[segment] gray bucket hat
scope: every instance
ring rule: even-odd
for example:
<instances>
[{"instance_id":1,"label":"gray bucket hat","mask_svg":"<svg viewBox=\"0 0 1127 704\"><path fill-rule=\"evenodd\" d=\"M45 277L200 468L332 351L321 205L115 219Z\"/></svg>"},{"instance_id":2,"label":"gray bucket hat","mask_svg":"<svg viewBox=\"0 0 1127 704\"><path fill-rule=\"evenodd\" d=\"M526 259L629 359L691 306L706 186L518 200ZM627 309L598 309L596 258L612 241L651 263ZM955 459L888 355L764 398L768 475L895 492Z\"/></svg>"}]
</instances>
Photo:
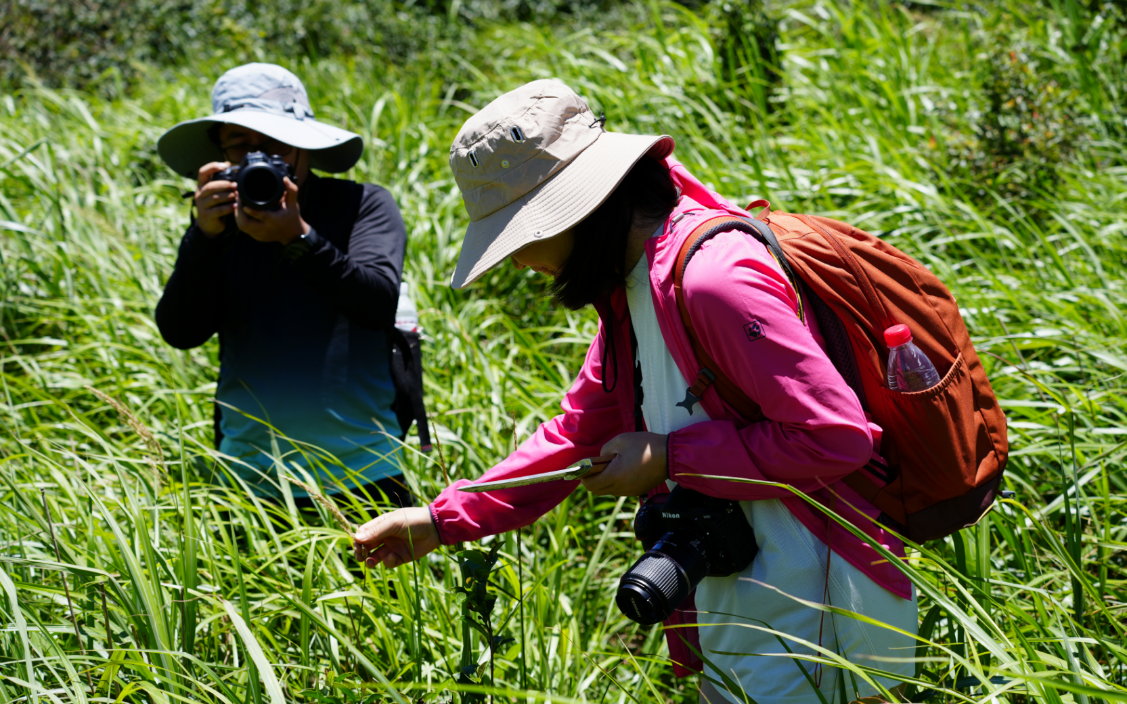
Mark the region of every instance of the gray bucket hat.
<instances>
[{"instance_id":1,"label":"gray bucket hat","mask_svg":"<svg viewBox=\"0 0 1127 704\"><path fill-rule=\"evenodd\" d=\"M674 140L666 135L636 135L605 131L602 119L594 117L586 101L558 79L540 79L502 95L465 122L450 149L450 164L470 219L451 284L455 288L464 288L526 245L561 234L587 217L614 191L634 165L647 153L662 160L674 151Z\"/></svg>"},{"instance_id":2,"label":"gray bucket hat","mask_svg":"<svg viewBox=\"0 0 1127 704\"><path fill-rule=\"evenodd\" d=\"M215 123L229 123L252 129L280 142L308 151L311 167L326 172L343 172L355 165L363 151L363 141L360 135L316 121L304 86L293 73L277 65L260 63L250 63L227 71L216 83L212 92L213 116L178 123L161 136L157 145L159 155L176 172L194 178L199 168L210 162L223 160L222 151L208 136L208 131Z\"/></svg>"}]
</instances>

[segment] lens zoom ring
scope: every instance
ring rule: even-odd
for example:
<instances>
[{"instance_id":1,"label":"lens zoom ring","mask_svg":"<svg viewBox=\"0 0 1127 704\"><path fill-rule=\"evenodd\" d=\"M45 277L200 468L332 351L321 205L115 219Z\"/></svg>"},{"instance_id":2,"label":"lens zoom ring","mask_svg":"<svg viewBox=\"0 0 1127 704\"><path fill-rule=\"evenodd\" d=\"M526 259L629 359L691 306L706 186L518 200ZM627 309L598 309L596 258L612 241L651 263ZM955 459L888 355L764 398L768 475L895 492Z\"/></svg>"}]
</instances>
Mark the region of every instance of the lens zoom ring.
<instances>
[{"instance_id":1,"label":"lens zoom ring","mask_svg":"<svg viewBox=\"0 0 1127 704\"><path fill-rule=\"evenodd\" d=\"M675 608L687 597L688 589L687 581L681 569L674 560L662 554L650 553L638 562L630 572L630 576L635 580L647 582L661 595L670 607Z\"/></svg>"}]
</instances>

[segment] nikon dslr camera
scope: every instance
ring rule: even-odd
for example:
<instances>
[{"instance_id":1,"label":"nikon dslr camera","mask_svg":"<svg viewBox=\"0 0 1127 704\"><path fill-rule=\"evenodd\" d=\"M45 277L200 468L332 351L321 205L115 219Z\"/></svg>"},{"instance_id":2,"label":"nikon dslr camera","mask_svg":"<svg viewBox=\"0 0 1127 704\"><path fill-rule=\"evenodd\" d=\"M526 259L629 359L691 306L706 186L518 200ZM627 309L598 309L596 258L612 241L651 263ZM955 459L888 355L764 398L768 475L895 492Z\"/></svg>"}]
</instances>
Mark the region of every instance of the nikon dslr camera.
<instances>
[{"instance_id":1,"label":"nikon dslr camera","mask_svg":"<svg viewBox=\"0 0 1127 704\"><path fill-rule=\"evenodd\" d=\"M716 498L677 486L671 493L655 495L639 509L634 522L635 534L647 551L621 578L616 597L617 606L630 619L642 625L651 625L667 619L706 576L727 576L741 571L751 564L758 550L753 531L738 501Z\"/></svg>"},{"instance_id":2,"label":"nikon dslr camera","mask_svg":"<svg viewBox=\"0 0 1127 704\"><path fill-rule=\"evenodd\" d=\"M280 157L267 155L259 151L248 153L240 165L233 165L213 175L211 181L223 180L236 182L240 205L257 209L276 211L281 207L281 202L285 194L284 178L293 178L293 168Z\"/></svg>"}]
</instances>

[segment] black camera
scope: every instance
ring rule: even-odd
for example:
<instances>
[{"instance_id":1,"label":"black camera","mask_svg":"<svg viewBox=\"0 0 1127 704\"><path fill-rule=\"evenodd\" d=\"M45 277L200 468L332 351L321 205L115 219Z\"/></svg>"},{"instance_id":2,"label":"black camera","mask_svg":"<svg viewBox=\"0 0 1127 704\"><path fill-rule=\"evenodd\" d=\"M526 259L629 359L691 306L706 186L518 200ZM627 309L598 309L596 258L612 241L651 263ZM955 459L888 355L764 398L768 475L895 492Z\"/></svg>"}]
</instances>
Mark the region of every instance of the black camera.
<instances>
[{"instance_id":1,"label":"black camera","mask_svg":"<svg viewBox=\"0 0 1127 704\"><path fill-rule=\"evenodd\" d=\"M213 175L211 181L222 180L231 181L236 183L241 206L273 211L278 210L285 193L284 179L288 177L293 178L293 168L280 157L268 155L257 150L246 155L241 164L229 167Z\"/></svg>"},{"instance_id":2,"label":"black camera","mask_svg":"<svg viewBox=\"0 0 1127 704\"><path fill-rule=\"evenodd\" d=\"M655 495L638 510L634 524L635 534L647 551L621 578L616 597L617 606L630 619L642 625L649 625L666 620L706 576L727 576L741 571L751 564L758 550L753 531L738 501L712 497L678 486L670 493Z\"/></svg>"}]
</instances>

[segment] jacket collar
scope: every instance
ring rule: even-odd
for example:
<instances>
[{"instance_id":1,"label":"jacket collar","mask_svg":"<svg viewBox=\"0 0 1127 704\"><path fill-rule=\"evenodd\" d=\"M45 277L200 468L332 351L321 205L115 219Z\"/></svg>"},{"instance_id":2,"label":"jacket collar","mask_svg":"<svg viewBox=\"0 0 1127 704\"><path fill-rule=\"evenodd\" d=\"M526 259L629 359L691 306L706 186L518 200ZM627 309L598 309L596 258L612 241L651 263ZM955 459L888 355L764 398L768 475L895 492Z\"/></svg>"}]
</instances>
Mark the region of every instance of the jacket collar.
<instances>
[{"instance_id":1,"label":"jacket collar","mask_svg":"<svg viewBox=\"0 0 1127 704\"><path fill-rule=\"evenodd\" d=\"M675 158L667 157L666 164L680 195L678 203L666 221L661 234L647 241L645 251L650 270L650 281L659 327L674 360L688 384L692 384L700 369L687 333L681 320L673 285L675 261L683 242L702 221L727 214L751 218L749 213L709 189L691 174ZM633 352L630 342L630 316L624 290L620 286L608 298L594 304L605 331L604 346L611 344L602 373L605 379L604 387L613 389L623 417L623 428L633 430L633 373L634 367ZM740 416L723 401L711 387L699 404L709 418L738 420Z\"/></svg>"},{"instance_id":2,"label":"jacket collar","mask_svg":"<svg viewBox=\"0 0 1127 704\"><path fill-rule=\"evenodd\" d=\"M671 156L666 161L673 179L681 194L677 205L667 220L662 234L649 240L645 248L650 268L650 283L659 325L672 356L687 383L691 385L698 375L700 368L678 309L674 287L674 271L677 256L686 238L705 220L724 215L751 217L749 213L706 187ZM705 394L700 405L711 419L738 419L739 415L721 399L713 387Z\"/></svg>"}]
</instances>

